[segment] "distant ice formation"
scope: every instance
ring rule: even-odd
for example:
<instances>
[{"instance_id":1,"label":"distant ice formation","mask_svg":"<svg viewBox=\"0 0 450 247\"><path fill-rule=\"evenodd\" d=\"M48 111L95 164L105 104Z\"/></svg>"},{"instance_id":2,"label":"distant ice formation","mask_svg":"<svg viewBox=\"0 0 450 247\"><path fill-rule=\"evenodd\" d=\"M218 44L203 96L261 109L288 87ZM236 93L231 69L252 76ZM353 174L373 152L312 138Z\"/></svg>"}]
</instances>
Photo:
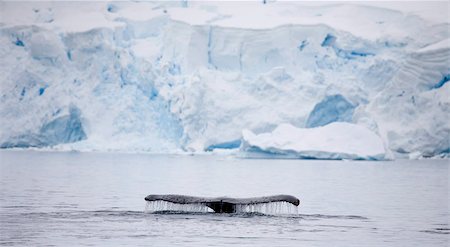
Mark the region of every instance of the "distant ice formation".
<instances>
[{"instance_id":1,"label":"distant ice formation","mask_svg":"<svg viewBox=\"0 0 450 247\"><path fill-rule=\"evenodd\" d=\"M315 159L350 159L373 160L382 160L387 158L383 142L379 136L362 126L349 123L334 122L325 126L313 128L297 128L289 124L280 124L274 131L257 135L248 130L243 130L243 141L242 150L248 152L249 157L271 157L292 158Z\"/></svg>"},{"instance_id":2,"label":"distant ice formation","mask_svg":"<svg viewBox=\"0 0 450 247\"><path fill-rule=\"evenodd\" d=\"M1 117L0 144L2 148L23 147L43 147L62 150L146 152L170 153L207 152L222 149L238 149L254 138L241 135L244 128L257 137L266 133L276 133L290 124L293 133L315 133L317 127L350 126L346 138L355 139L351 129L367 128L381 138L388 156L407 158L448 156L450 149L450 62L448 7L448 3L413 3L401 11L395 10L394 3L367 3L371 5L286 2L201 2L92 2L88 3L60 2L0 2L2 17L0 21L0 113ZM359 152L345 152L345 158L359 158L378 159L383 152ZM319 157L335 157L322 152L327 143L320 143L317 151L302 145L300 150L316 151ZM331 137L310 134L319 140L327 141ZM308 139L303 145L313 145L313 139ZM406 10L412 6L419 7L410 13ZM278 151L286 147L273 144Z\"/></svg>"}]
</instances>

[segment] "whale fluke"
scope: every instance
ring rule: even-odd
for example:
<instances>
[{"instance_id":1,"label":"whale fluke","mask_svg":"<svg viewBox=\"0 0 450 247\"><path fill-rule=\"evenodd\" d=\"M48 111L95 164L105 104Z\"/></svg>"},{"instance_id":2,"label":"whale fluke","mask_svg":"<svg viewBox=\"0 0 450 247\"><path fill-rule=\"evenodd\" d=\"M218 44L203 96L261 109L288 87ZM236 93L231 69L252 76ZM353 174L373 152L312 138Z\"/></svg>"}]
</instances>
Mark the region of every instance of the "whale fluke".
<instances>
[{"instance_id":1,"label":"whale fluke","mask_svg":"<svg viewBox=\"0 0 450 247\"><path fill-rule=\"evenodd\" d=\"M215 197L217 198L187 196L185 195L178 195L169 194L165 195L149 195L144 199L147 201L163 201L180 204L203 204L210 208L215 212L220 213L232 213L236 212L236 206L242 206L275 202L287 202L292 204L298 206L300 203L299 199L293 196L289 195L277 195L261 197L245 198Z\"/></svg>"}]
</instances>

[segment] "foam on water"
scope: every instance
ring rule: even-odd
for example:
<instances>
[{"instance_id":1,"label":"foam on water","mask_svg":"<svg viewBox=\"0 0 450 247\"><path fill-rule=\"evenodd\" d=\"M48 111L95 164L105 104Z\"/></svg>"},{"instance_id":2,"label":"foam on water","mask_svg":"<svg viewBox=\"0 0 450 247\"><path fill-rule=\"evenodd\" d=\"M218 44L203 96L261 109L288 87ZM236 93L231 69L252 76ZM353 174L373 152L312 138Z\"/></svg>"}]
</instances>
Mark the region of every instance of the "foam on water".
<instances>
[{"instance_id":1,"label":"foam on water","mask_svg":"<svg viewBox=\"0 0 450 247\"><path fill-rule=\"evenodd\" d=\"M269 203L261 203L241 205L237 204L236 207L236 213L261 213L266 215L293 214L298 214L298 207L291 204L287 202L271 202ZM165 212L169 211L180 212L197 212L204 213L215 212L210 208L205 205L207 204L201 203L181 204L163 201L151 201L146 204L145 212L159 212L163 211Z\"/></svg>"}]
</instances>

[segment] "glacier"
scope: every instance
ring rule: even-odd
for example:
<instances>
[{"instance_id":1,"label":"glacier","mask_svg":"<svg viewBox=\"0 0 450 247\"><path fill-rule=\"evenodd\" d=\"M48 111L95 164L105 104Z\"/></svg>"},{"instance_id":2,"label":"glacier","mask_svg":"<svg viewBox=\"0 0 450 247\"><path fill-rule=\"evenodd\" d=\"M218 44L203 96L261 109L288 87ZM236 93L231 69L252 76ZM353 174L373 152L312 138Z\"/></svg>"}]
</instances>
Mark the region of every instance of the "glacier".
<instances>
[{"instance_id":1,"label":"glacier","mask_svg":"<svg viewBox=\"0 0 450 247\"><path fill-rule=\"evenodd\" d=\"M432 13L422 6L423 14L391 7L388 2L375 4L278 2L204 2L173 1L169 2L96 2L86 3L62 2L1 2L0 39L0 71L1 113L0 148L27 147L48 148L55 150L146 152L165 153L202 153L222 149L242 150L248 140L243 137L243 129L256 135L273 132L286 123L297 129L314 133L314 129L338 123L364 127L380 137L386 151L384 158L448 157L450 149L450 85L450 53L448 3L430 3ZM378 159L379 154L352 156ZM349 134L348 141L355 139Z\"/></svg>"},{"instance_id":2,"label":"glacier","mask_svg":"<svg viewBox=\"0 0 450 247\"><path fill-rule=\"evenodd\" d=\"M83 140L87 138L80 119L80 110L73 106L69 109L69 113L70 114L58 117L47 123L42 126L37 134L33 133L24 133L19 136L11 138L10 140L1 144L0 148L11 148L18 147L22 148L33 147L40 147L59 144L62 143L71 143ZM40 95L42 95L42 91L40 91Z\"/></svg>"}]
</instances>

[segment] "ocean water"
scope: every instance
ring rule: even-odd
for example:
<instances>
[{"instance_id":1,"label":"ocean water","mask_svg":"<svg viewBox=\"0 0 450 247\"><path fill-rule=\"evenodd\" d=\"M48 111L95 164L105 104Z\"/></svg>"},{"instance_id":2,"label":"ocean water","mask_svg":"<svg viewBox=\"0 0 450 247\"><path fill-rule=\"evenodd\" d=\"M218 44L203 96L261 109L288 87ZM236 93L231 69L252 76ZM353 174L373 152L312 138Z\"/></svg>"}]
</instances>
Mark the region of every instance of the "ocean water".
<instances>
[{"instance_id":1,"label":"ocean water","mask_svg":"<svg viewBox=\"0 0 450 247\"><path fill-rule=\"evenodd\" d=\"M61 153L26 151L4 151L0 152L0 245L9 246L253 246L448 246L450 237L449 214L449 160L392 161L380 162L356 161L282 160L244 159L222 156L196 156L90 153ZM149 194L182 194L196 196L211 196L250 197L277 194L290 194L299 198L301 202L297 212L281 213L253 213L219 214L208 212L150 211L144 197Z\"/></svg>"}]
</instances>

